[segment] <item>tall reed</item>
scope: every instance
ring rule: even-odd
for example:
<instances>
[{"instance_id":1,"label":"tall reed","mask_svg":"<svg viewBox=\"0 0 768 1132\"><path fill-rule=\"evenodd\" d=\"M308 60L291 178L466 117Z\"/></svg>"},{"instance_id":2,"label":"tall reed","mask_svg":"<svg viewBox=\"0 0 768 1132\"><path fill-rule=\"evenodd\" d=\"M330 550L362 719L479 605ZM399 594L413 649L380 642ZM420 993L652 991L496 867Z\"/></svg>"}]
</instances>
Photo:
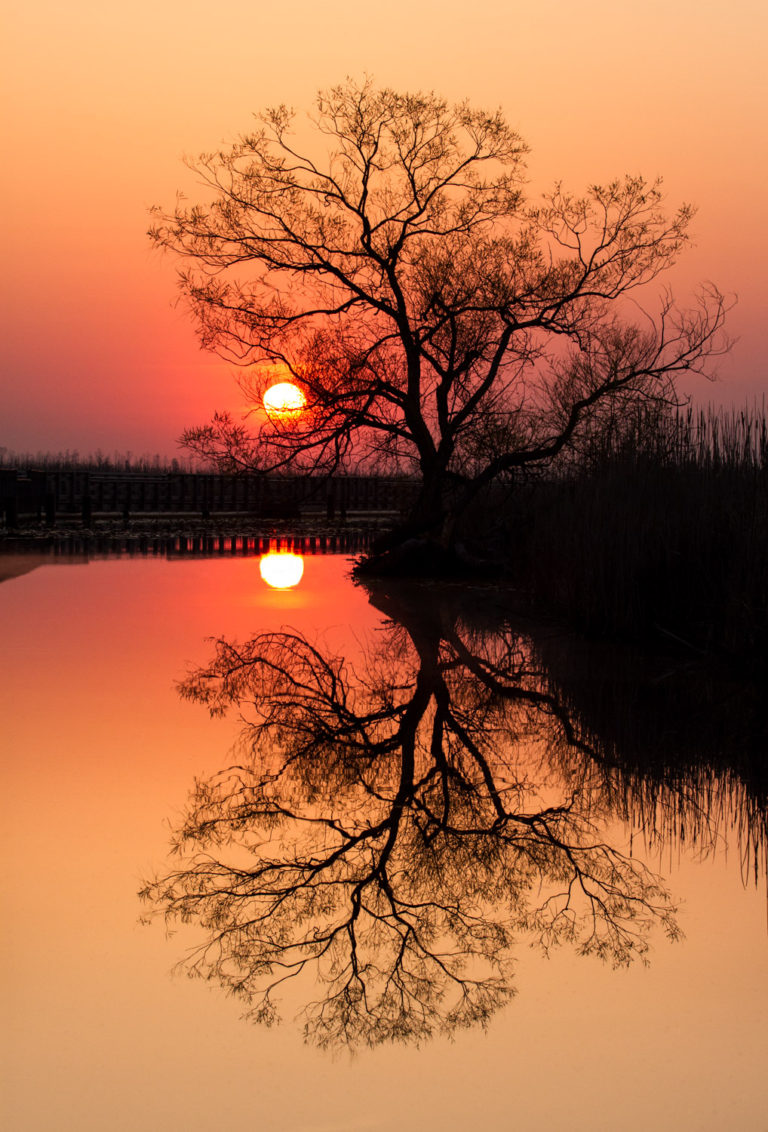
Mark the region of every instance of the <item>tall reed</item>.
<instances>
[{"instance_id":1,"label":"tall reed","mask_svg":"<svg viewBox=\"0 0 768 1132\"><path fill-rule=\"evenodd\" d=\"M505 550L513 577L537 600L591 633L637 639L656 637L676 638L696 649L757 657L768 655L768 416L764 405L737 411L707 410L674 412L644 407L584 437L545 479L520 485L507 502Z\"/></svg>"}]
</instances>

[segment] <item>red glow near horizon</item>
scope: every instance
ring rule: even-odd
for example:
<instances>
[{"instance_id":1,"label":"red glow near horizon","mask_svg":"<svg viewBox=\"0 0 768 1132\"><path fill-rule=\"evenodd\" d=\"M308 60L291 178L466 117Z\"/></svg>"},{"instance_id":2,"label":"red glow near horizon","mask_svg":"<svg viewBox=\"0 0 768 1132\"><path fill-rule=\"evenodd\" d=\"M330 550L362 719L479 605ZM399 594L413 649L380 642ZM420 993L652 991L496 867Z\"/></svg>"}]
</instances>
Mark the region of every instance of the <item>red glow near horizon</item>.
<instances>
[{"instance_id":1,"label":"red glow near horizon","mask_svg":"<svg viewBox=\"0 0 768 1132\"><path fill-rule=\"evenodd\" d=\"M152 255L145 238L149 205L171 206L177 190L196 200L200 190L179 157L224 145L252 127L251 114L277 101L297 107L295 147L310 152L314 136L306 117L318 89L344 77L351 57L378 80L406 92L420 86L480 108L500 106L532 148L529 161L531 203L559 179L574 194L629 171L663 176L670 211L683 199L697 205L692 246L654 291L669 285L684 308L699 280L711 279L725 292L740 295L726 327L737 343L721 364L718 384L693 379L683 388L698 401L741 405L766 391L764 352L765 263L759 235L764 229L766 102L762 92L768 8L755 6L748 18L735 19L733 7L683 1L663 8L663 35L655 19L638 20L636 8L592 0L578 7L554 0L547 7L545 35L540 12L496 5L469 21L457 2L442 10L452 16L435 25L432 8L396 5L390 20L372 8L345 22L343 35L306 0L298 0L289 22L274 9L225 2L222 19L207 22L205 38L180 0L158 6L137 0L128 19L122 7L42 1L34 6L14 6L6 22L4 79L15 113L7 116L5 146L12 155L3 184L9 225L5 248L3 431L0 444L16 452L65 451L175 455L183 429L206 423L217 410L236 414L243 410L229 362L200 351L192 321L173 305L175 264ZM30 177L43 151L56 179ZM567 111L568 92L579 90L579 129ZM252 57L254 37L271 45L254 72ZM709 60L712 66L681 66L681 43L689 60ZM582 61L597 52L602 64L586 74ZM279 382L289 371L276 368L269 377ZM407 20L411 32L404 43L400 20ZM57 107L57 128L51 129L51 106ZM454 67L455 50L466 65Z\"/></svg>"}]
</instances>

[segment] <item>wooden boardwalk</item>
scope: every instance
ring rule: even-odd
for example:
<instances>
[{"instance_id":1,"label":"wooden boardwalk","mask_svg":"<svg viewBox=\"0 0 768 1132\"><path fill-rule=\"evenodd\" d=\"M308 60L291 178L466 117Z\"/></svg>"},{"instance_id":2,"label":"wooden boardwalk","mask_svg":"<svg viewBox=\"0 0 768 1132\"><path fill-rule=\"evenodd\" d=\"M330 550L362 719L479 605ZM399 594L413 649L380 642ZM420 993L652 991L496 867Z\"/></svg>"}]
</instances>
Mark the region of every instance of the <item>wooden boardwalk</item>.
<instances>
[{"instance_id":1,"label":"wooden boardwalk","mask_svg":"<svg viewBox=\"0 0 768 1132\"><path fill-rule=\"evenodd\" d=\"M368 476L337 476L329 479L307 476L283 476L227 475L212 473L150 472L50 471L4 469L0 471L0 520L10 529L30 520L45 521L52 526L61 521L79 520L86 528L96 518L132 518L171 515L208 519L214 516L245 515L267 519L297 519L307 515L323 516L329 520L346 517L350 513L399 513L408 507L417 489L415 481L403 478Z\"/></svg>"}]
</instances>

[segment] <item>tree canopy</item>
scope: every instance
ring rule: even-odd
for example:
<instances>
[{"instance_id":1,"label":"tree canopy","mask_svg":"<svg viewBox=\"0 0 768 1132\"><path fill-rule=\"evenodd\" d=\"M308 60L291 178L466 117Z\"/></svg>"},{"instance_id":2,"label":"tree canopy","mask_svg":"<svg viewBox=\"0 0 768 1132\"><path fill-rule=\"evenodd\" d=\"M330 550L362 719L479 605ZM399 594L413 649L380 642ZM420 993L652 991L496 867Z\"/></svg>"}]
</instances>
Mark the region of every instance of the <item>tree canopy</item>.
<instances>
[{"instance_id":1,"label":"tree canopy","mask_svg":"<svg viewBox=\"0 0 768 1132\"><path fill-rule=\"evenodd\" d=\"M525 143L502 115L450 104L434 94L404 94L350 81L319 95L312 116L315 146L298 148L293 130L294 115L282 106L267 112L228 150L206 154L191 164L205 185L206 203L156 212L151 238L181 258L180 286L193 314L202 344L243 366L242 386L253 412L245 423L225 414L183 436L187 447L227 468L330 470L351 466L407 469L420 476L422 491L403 533L446 534L452 520L487 484L516 470L552 461L600 412L630 400L673 397L678 375L703 369L709 356L720 349L725 302L715 286L704 287L692 309L680 310L665 291L653 311L641 311L632 294L673 264L689 239L691 206L665 212L660 182L629 175L574 196L559 184L535 202L525 196ZM261 411L262 392L277 379L294 381L306 396L306 410L282 419Z\"/></svg>"}]
</instances>

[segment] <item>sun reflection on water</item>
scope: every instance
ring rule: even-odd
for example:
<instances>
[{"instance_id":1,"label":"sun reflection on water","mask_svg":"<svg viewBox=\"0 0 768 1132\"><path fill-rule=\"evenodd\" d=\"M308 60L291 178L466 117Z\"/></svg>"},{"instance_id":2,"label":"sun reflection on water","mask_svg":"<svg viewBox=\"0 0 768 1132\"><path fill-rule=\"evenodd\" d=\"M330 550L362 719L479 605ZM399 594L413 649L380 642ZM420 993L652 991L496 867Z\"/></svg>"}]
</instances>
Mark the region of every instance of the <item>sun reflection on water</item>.
<instances>
[{"instance_id":1,"label":"sun reflection on water","mask_svg":"<svg viewBox=\"0 0 768 1132\"><path fill-rule=\"evenodd\" d=\"M268 553L261 558L259 567L261 576L266 584L275 589L289 589L295 587L301 580L304 570L303 556L288 552L277 551Z\"/></svg>"}]
</instances>

